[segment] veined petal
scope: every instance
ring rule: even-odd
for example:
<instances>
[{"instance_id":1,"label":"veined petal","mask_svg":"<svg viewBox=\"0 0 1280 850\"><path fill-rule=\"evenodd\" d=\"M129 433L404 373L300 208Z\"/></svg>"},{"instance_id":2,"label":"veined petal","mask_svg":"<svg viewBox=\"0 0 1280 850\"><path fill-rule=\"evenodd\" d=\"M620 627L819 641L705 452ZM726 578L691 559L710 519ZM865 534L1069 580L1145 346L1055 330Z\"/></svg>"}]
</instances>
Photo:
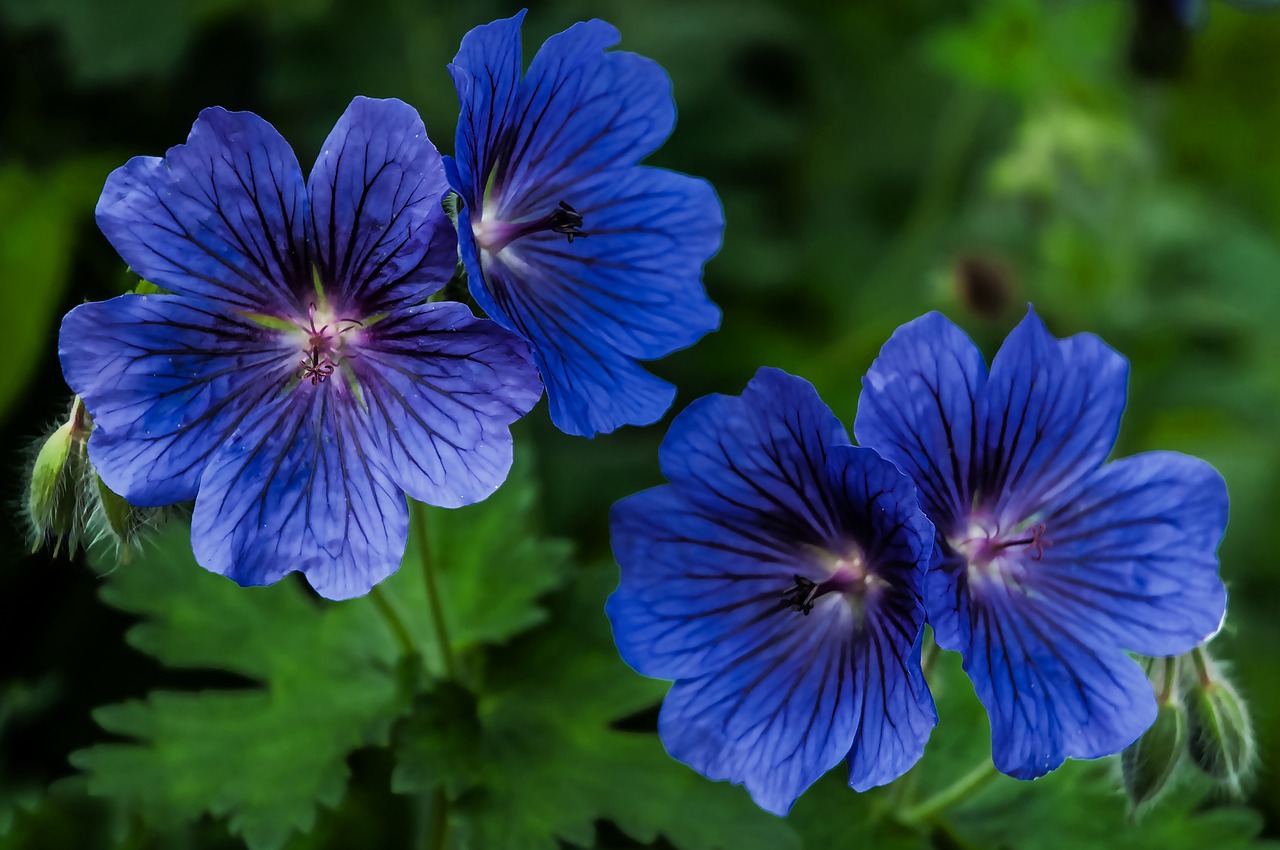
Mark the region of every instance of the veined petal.
<instances>
[{"instance_id":1,"label":"veined petal","mask_svg":"<svg viewBox=\"0 0 1280 850\"><path fill-rule=\"evenodd\" d=\"M920 665L925 611L923 596L926 571L933 548L935 529L918 509L915 486L892 464L868 448L836 445L829 449L828 472L831 490L839 496L846 534L864 551L868 572L877 582L858 603L864 606L852 639L851 660L858 687L854 710L857 715L856 733L849 754L849 785L859 791L889 783L910 769L919 759L938 717Z\"/></svg>"},{"instance_id":2,"label":"veined petal","mask_svg":"<svg viewBox=\"0 0 1280 850\"><path fill-rule=\"evenodd\" d=\"M512 460L511 424L530 410L541 395L541 385L524 341L489 320L475 318L462 304L439 302L403 309L370 328L351 364L370 418L370 428L385 467L395 482L415 499L440 506L455 507L485 499L505 480Z\"/></svg>"},{"instance_id":3,"label":"veined petal","mask_svg":"<svg viewBox=\"0 0 1280 850\"><path fill-rule=\"evenodd\" d=\"M201 481L192 521L192 544L197 563L244 586L271 584L293 570L301 570L316 591L331 600L361 596L399 567L407 540L408 512L404 495L386 472L363 452L369 440L348 390L339 379L314 387L301 386L294 392L258 409L211 458Z\"/></svg>"},{"instance_id":4,"label":"veined petal","mask_svg":"<svg viewBox=\"0 0 1280 850\"><path fill-rule=\"evenodd\" d=\"M341 302L358 301L368 313L376 313L398 302L423 300L447 281L456 267L456 237L440 202L448 191L442 160L415 109L397 99L380 100L356 97L333 128L312 171L309 182L311 205L308 231L320 275Z\"/></svg>"},{"instance_id":5,"label":"veined petal","mask_svg":"<svg viewBox=\"0 0 1280 850\"><path fill-rule=\"evenodd\" d=\"M548 39L535 56L518 91L516 104L510 116L511 134L502 139L492 183L499 215L508 221L542 213L573 192L580 182L637 162L657 148L669 136L676 119L670 79L656 62L630 52L605 52L621 40L617 29L601 20L583 21Z\"/></svg>"},{"instance_id":6,"label":"veined petal","mask_svg":"<svg viewBox=\"0 0 1280 850\"><path fill-rule=\"evenodd\" d=\"M1228 500L1224 480L1207 462L1172 452L1150 452L1108 463L1081 482L1077 493L1045 518L1049 545L1027 575L1027 585L1065 612L1099 646L1117 646L1146 655L1165 656L1187 652L1216 633L1225 615L1226 590L1218 575L1216 551L1227 524Z\"/></svg>"},{"instance_id":7,"label":"veined petal","mask_svg":"<svg viewBox=\"0 0 1280 850\"><path fill-rule=\"evenodd\" d=\"M59 339L59 351L67 384L83 398L96 423L89 447L92 463L110 488L138 506L158 506L193 499L207 462L228 435L237 429L251 410L279 396L296 366L282 345L258 327L225 310L222 303L194 297L125 295L106 301L79 305L64 318Z\"/></svg>"},{"instance_id":8,"label":"veined petal","mask_svg":"<svg viewBox=\"0 0 1280 850\"><path fill-rule=\"evenodd\" d=\"M828 448L849 443L846 431L808 382L773 368L761 368L740 397L713 395L695 401L673 421L660 450L661 471L692 501L720 514L749 518L769 537L816 545L841 542L845 524L839 503L827 483Z\"/></svg>"},{"instance_id":9,"label":"veined petal","mask_svg":"<svg viewBox=\"0 0 1280 850\"><path fill-rule=\"evenodd\" d=\"M786 814L799 794L848 754L856 728L855 706L860 698L860 684L853 673L851 635L855 625L849 606L834 603L815 610L809 620L781 633L775 641L760 645L755 652L703 678L676 682L666 698L659 716L659 733L669 754L712 779L744 784L758 806L779 815Z\"/></svg>"},{"instance_id":10,"label":"veined petal","mask_svg":"<svg viewBox=\"0 0 1280 850\"><path fill-rule=\"evenodd\" d=\"M1058 607L995 584L971 585L968 603L973 623L971 644L960 647L965 667L990 718L994 764L999 770L1020 779L1034 779L1060 766L1066 758L1097 758L1122 751L1147 729L1155 719L1156 703L1152 687L1138 663L1116 647L1100 647L1062 615ZM929 603L931 619L935 608L956 602L934 596L931 581Z\"/></svg>"},{"instance_id":11,"label":"veined petal","mask_svg":"<svg viewBox=\"0 0 1280 850\"><path fill-rule=\"evenodd\" d=\"M745 655L755 655L790 630L811 625L800 621L783 598L798 573L820 581L820 565L794 540L775 538L754 527L750 518L721 515L687 500L670 484L642 492L617 502L611 514L611 537L614 554L622 569L620 586L605 605L622 659L643 675L671 679L695 678L713 673Z\"/></svg>"},{"instance_id":12,"label":"veined petal","mask_svg":"<svg viewBox=\"0 0 1280 850\"><path fill-rule=\"evenodd\" d=\"M720 310L707 298L701 279L702 266L719 248L724 223L718 199L706 181L656 169L636 168L610 173L607 180L588 181L575 188L574 202L586 221L590 236L569 242L560 234L549 231L526 236L497 254L480 253L464 238L463 256L471 274L471 288L479 303L496 321L531 340L547 385L554 424L570 433L590 434L628 424L646 424L662 417L673 394L632 361L659 358L693 343L719 325ZM472 223L469 214L460 226Z\"/></svg>"},{"instance_id":13,"label":"veined petal","mask_svg":"<svg viewBox=\"0 0 1280 850\"><path fill-rule=\"evenodd\" d=\"M854 430L860 444L875 450L894 463L916 483L926 513L943 531L970 507L973 476L980 461L978 400L987 384L986 368L979 350L959 328L939 313L929 313L898 328L886 343L863 380Z\"/></svg>"},{"instance_id":14,"label":"veined petal","mask_svg":"<svg viewBox=\"0 0 1280 850\"><path fill-rule=\"evenodd\" d=\"M489 175L495 166L498 145L513 109L522 69L521 24L525 14L523 10L512 17L474 28L463 38L458 52L448 68L456 87L461 109L455 137L455 158L449 158L452 185L470 207L480 208Z\"/></svg>"},{"instance_id":15,"label":"veined petal","mask_svg":"<svg viewBox=\"0 0 1280 850\"><path fill-rule=\"evenodd\" d=\"M298 296L312 287L304 230L309 205L302 173L292 149L271 125L255 114L214 108L202 110L185 144L171 148L164 157L136 157L110 174L95 211L100 229L135 273L173 293L215 299L241 309L275 312L295 305Z\"/></svg>"},{"instance_id":16,"label":"veined petal","mask_svg":"<svg viewBox=\"0 0 1280 850\"><path fill-rule=\"evenodd\" d=\"M1126 360L1094 335L1082 334L1061 340L1055 339L1032 310L1012 332L994 359L981 410L984 454L978 485L980 493L993 499L995 513L1023 520L1099 468L1114 444L1125 402L1128 365Z\"/></svg>"}]
</instances>

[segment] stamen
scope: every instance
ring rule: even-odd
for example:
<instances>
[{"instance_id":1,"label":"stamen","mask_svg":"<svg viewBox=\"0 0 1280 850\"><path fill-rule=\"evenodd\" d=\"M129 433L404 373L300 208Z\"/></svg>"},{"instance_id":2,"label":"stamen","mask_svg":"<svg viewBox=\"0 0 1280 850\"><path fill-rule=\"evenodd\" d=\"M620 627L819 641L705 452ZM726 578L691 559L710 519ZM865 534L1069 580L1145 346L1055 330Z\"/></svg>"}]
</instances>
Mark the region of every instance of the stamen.
<instances>
[{"instance_id":1,"label":"stamen","mask_svg":"<svg viewBox=\"0 0 1280 850\"><path fill-rule=\"evenodd\" d=\"M589 234L581 229L584 222L583 216L562 199L555 210L546 218L546 224L552 231L566 236L570 245L576 237L586 238Z\"/></svg>"},{"instance_id":2,"label":"stamen","mask_svg":"<svg viewBox=\"0 0 1280 850\"><path fill-rule=\"evenodd\" d=\"M809 579L797 574L793 576L795 586L782 593L782 598L787 602L790 609L808 616L814 606L815 601L821 594L821 586Z\"/></svg>"},{"instance_id":3,"label":"stamen","mask_svg":"<svg viewBox=\"0 0 1280 850\"><path fill-rule=\"evenodd\" d=\"M353 319L336 319L317 328L315 319L316 305L313 301L308 308L308 325L303 329L308 333L309 339L305 355L299 362L298 376L300 380L310 380L312 386L316 386L328 380L340 364L331 356L334 352L333 343L340 339L343 334L357 327L363 327L363 322ZM329 334L329 327L334 327L333 336Z\"/></svg>"}]
</instances>

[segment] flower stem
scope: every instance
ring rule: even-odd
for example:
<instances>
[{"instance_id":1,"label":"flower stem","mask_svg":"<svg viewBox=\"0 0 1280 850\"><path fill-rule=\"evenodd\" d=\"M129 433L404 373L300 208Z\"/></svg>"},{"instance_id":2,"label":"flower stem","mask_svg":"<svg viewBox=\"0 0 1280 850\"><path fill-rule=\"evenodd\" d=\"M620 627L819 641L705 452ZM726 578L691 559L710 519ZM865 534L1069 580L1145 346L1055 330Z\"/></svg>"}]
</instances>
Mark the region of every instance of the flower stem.
<instances>
[{"instance_id":1,"label":"flower stem","mask_svg":"<svg viewBox=\"0 0 1280 850\"><path fill-rule=\"evenodd\" d=\"M374 586L369 595L380 614L383 617L405 656L410 656L417 652L413 640L402 619L392 604L386 597L379 586Z\"/></svg>"},{"instance_id":2,"label":"flower stem","mask_svg":"<svg viewBox=\"0 0 1280 850\"><path fill-rule=\"evenodd\" d=\"M443 788L437 788L432 805L428 835L428 850L445 850L446 846L449 826L449 800L445 793Z\"/></svg>"},{"instance_id":3,"label":"flower stem","mask_svg":"<svg viewBox=\"0 0 1280 850\"><path fill-rule=\"evenodd\" d=\"M985 784L997 775L991 759L985 760L945 789L917 804L904 809L899 815L899 820L906 824L915 825L929 820L980 790Z\"/></svg>"},{"instance_id":4,"label":"flower stem","mask_svg":"<svg viewBox=\"0 0 1280 850\"><path fill-rule=\"evenodd\" d=\"M448 633L435 574L434 563L430 553L428 529L429 517L425 505L415 501L412 504L412 524L416 530L416 539L422 566L425 587L432 622L440 652L444 671L449 679L457 679L457 666Z\"/></svg>"},{"instance_id":5,"label":"flower stem","mask_svg":"<svg viewBox=\"0 0 1280 850\"><path fill-rule=\"evenodd\" d=\"M1195 668L1200 680L1201 686L1206 688L1212 684L1213 678L1209 668L1209 660L1206 652L1202 646L1195 648L1191 654Z\"/></svg>"}]
</instances>

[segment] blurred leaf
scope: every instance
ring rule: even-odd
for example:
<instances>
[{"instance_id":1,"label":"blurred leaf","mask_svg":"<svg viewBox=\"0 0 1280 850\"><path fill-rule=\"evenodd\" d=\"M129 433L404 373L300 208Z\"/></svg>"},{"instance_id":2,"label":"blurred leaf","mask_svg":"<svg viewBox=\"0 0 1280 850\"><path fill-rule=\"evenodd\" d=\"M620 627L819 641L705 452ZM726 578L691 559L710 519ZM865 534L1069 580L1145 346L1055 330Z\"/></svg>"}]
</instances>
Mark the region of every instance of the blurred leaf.
<instances>
[{"instance_id":1,"label":"blurred leaf","mask_svg":"<svg viewBox=\"0 0 1280 850\"><path fill-rule=\"evenodd\" d=\"M391 722L402 710L396 675L397 653L385 626L369 603L320 604L291 579L267 588L242 588L197 566L191 558L186 528L172 526L132 565L112 572L101 593L109 604L145 619L128 634L131 644L172 667L217 669L249 677L262 685L241 690L155 691L146 698L100 708L94 718L108 731L133 742L103 744L72 754L72 762L87 773L91 793L135 805L148 820L163 825L195 820L206 813L228 818L229 829L256 850L280 848L293 832L311 829L319 803L334 807L343 795L348 775L346 756L357 747L386 742Z\"/></svg>"},{"instance_id":2,"label":"blurred leaf","mask_svg":"<svg viewBox=\"0 0 1280 850\"><path fill-rule=\"evenodd\" d=\"M456 847L558 850L561 841L585 847L594 845L596 820L610 820L637 842L650 843L661 837L683 850L783 850L797 847L796 838L784 822L757 809L742 790L708 781L667 756L655 734L617 731L610 724L656 704L667 686L626 669L609 640L601 607L612 572L601 568L585 571L557 613L558 628L543 628L490 655L487 676L476 698L439 694L440 723L402 726L394 788L403 793L420 793L442 786L455 797L451 812Z\"/></svg>"},{"instance_id":3,"label":"blurred leaf","mask_svg":"<svg viewBox=\"0 0 1280 850\"><path fill-rule=\"evenodd\" d=\"M425 517L425 525L412 528L408 550L400 571L383 585L403 610L426 612L428 605L423 578L423 538L439 586L447 628L454 653L463 654L485 643L499 643L547 619L538 599L565 580L572 545L566 540L538 537L535 511L539 494L530 451L517 449L518 456L506 483L482 503L453 510L421 506L415 509L414 521ZM436 635L430 620L424 616L406 617L408 627L433 661L438 658Z\"/></svg>"},{"instance_id":4,"label":"blurred leaf","mask_svg":"<svg viewBox=\"0 0 1280 850\"><path fill-rule=\"evenodd\" d=\"M88 218L108 167L96 158L72 160L47 173L35 173L13 164L0 166L0 282L0 314L6 318L6 367L0 371L0 414L4 413L24 387L39 360L56 347L55 314L61 303L81 222Z\"/></svg>"}]
</instances>

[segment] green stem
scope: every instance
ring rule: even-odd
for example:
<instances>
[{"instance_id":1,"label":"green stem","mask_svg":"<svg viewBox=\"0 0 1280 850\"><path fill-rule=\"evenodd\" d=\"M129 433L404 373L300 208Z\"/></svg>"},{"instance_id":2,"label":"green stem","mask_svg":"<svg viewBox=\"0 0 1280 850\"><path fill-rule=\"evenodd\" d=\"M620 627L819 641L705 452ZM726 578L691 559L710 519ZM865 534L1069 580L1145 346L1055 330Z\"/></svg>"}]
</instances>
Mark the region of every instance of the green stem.
<instances>
[{"instance_id":1,"label":"green stem","mask_svg":"<svg viewBox=\"0 0 1280 850\"><path fill-rule=\"evenodd\" d=\"M997 774L991 759L986 759L972 770L938 793L915 805L904 809L899 815L899 820L910 825L916 825L927 821L978 791Z\"/></svg>"},{"instance_id":2,"label":"green stem","mask_svg":"<svg viewBox=\"0 0 1280 850\"><path fill-rule=\"evenodd\" d=\"M1164 658L1164 665L1163 674L1164 678L1158 700L1161 704L1165 704L1169 703L1177 685L1178 673L1178 666L1179 658L1174 656Z\"/></svg>"},{"instance_id":3,"label":"green stem","mask_svg":"<svg viewBox=\"0 0 1280 850\"><path fill-rule=\"evenodd\" d=\"M428 514L424 505L415 501L412 505L412 523L416 530L417 545L421 559L424 581L432 622L446 675L450 679L457 679L457 666L448 633L435 574L434 564L430 554L427 526L429 522Z\"/></svg>"},{"instance_id":4,"label":"green stem","mask_svg":"<svg viewBox=\"0 0 1280 850\"><path fill-rule=\"evenodd\" d=\"M402 619L392 604L386 597L379 586L374 586L369 594L380 614L383 617L405 656L413 655L417 652L414 642Z\"/></svg>"},{"instance_id":5,"label":"green stem","mask_svg":"<svg viewBox=\"0 0 1280 850\"><path fill-rule=\"evenodd\" d=\"M438 788L435 794L431 814L431 820L428 832L428 850L445 850L446 846L449 826L449 800L442 788Z\"/></svg>"},{"instance_id":6,"label":"green stem","mask_svg":"<svg viewBox=\"0 0 1280 850\"><path fill-rule=\"evenodd\" d=\"M1207 653L1202 646L1196 648L1191 654L1202 687L1208 687L1213 683L1213 678L1210 669L1210 663Z\"/></svg>"}]
</instances>

